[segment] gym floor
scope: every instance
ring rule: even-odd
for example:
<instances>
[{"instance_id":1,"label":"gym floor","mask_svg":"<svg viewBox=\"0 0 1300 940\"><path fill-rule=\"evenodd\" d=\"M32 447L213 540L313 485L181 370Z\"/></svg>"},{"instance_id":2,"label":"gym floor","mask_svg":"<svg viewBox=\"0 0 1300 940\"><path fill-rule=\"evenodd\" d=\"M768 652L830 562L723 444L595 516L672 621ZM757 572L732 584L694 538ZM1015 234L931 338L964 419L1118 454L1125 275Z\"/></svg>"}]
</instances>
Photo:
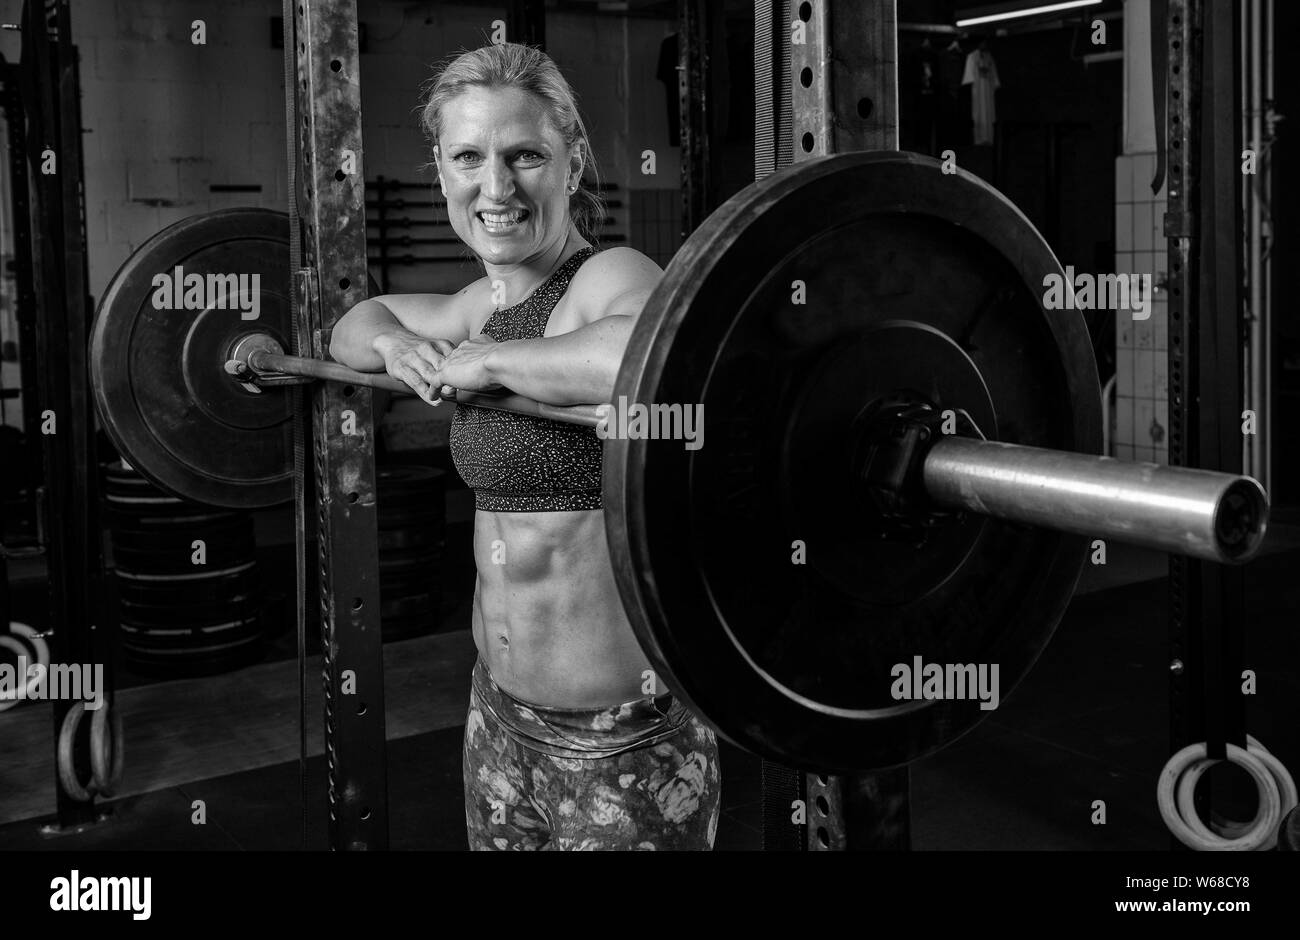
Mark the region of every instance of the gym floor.
<instances>
[{"instance_id":1,"label":"gym floor","mask_svg":"<svg viewBox=\"0 0 1300 940\"><path fill-rule=\"evenodd\" d=\"M1155 781L1168 752L1165 556L1112 544L1105 567L1089 567L1049 649L1014 694L971 733L938 754L912 765L912 843L917 850L1165 850L1170 840L1154 804ZM127 728L127 773L117 799L104 803L101 822L76 831L58 832L47 826L53 810L54 775L48 703L25 703L5 716L6 750L27 759L0 763L0 850L283 850L301 847L304 823L298 767L297 683L292 634L284 633L263 663L223 676L135 685L118 692ZM451 600L443 632L385 645L390 840L394 850L465 849L460 750L473 649L468 627L468 594ZM1248 622L1252 625L1247 660L1258 674L1259 707L1248 709L1248 727L1287 764L1300 760L1291 730L1299 721L1298 636L1287 626L1300 602L1300 528L1274 525L1262 557L1248 569ZM761 846L759 759L723 743L723 811L715 841L718 850L758 850ZM308 718L314 754L307 767L307 844L327 848L326 803L317 661L309 664ZM467 522L449 524L449 548L468 537ZM204 802L207 825L188 825L196 799ZM1106 802L1107 826L1091 823L1096 799ZM448 572L448 581L464 581L462 572Z\"/></svg>"}]
</instances>

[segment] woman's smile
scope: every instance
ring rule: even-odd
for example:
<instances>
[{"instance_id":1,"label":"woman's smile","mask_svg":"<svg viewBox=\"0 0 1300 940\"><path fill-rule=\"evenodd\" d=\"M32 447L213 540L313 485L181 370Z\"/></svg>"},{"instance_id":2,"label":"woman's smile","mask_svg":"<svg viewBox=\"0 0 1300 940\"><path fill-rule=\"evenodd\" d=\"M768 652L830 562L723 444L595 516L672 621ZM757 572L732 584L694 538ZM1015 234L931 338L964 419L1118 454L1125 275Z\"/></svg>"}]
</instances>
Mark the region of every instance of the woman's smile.
<instances>
[{"instance_id":1,"label":"woman's smile","mask_svg":"<svg viewBox=\"0 0 1300 940\"><path fill-rule=\"evenodd\" d=\"M507 211L497 211L481 210L475 213L475 217L489 234L496 236L501 235L513 235L520 231L531 217L531 213L525 209L514 209Z\"/></svg>"}]
</instances>

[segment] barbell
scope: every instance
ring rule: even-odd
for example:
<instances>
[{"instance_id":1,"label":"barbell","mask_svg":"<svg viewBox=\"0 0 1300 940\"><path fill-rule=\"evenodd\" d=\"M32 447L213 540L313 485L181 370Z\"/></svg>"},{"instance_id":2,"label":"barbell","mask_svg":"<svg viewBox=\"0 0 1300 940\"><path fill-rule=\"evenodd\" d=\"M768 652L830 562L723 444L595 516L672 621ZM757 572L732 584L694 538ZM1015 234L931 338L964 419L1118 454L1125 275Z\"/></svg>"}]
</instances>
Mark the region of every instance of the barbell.
<instances>
[{"instance_id":1,"label":"barbell","mask_svg":"<svg viewBox=\"0 0 1300 940\"><path fill-rule=\"evenodd\" d=\"M978 178L914 154L848 153L801 163L747 187L710 216L677 253L635 324L616 383L613 401L698 407L707 417L707 446L609 432L610 406L557 407L514 395L455 392L455 401L595 427L603 435L606 531L616 580L639 642L668 687L733 743L790 765L838 773L893 766L933 752L988 715L976 696L900 698L899 668L993 666L1004 698L1043 650L1064 611L1094 540L1107 538L1237 564L1256 553L1267 523L1267 497L1250 477L1100 458L1100 395L1090 342L1078 312L1043 308L1044 276L1065 274L1041 236L1011 203ZM307 378L409 392L396 379L284 353L289 332L287 219L268 210L240 209L184 219L148 240L118 271L99 305L90 347L96 401L109 436L136 469L175 495L222 506L254 509L288 500L291 490L289 395L279 386ZM151 300L154 277L176 269L262 274L260 314L254 323L227 309L158 310Z\"/></svg>"}]
</instances>

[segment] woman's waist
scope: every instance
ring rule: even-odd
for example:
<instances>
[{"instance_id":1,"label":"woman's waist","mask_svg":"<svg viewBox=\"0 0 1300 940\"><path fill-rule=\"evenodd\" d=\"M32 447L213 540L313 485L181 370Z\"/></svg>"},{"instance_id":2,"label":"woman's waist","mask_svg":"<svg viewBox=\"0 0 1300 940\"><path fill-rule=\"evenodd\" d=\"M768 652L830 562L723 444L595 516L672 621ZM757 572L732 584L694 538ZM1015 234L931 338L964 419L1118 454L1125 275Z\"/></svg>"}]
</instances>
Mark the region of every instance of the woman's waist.
<instances>
[{"instance_id":1,"label":"woman's waist","mask_svg":"<svg viewBox=\"0 0 1300 940\"><path fill-rule=\"evenodd\" d=\"M669 691L655 675L620 607L597 620L589 610L571 620L556 622L534 621L518 622L513 626L474 616L474 636L479 655L501 686L510 694L528 702L557 707L603 707Z\"/></svg>"},{"instance_id":2,"label":"woman's waist","mask_svg":"<svg viewBox=\"0 0 1300 940\"><path fill-rule=\"evenodd\" d=\"M671 693L633 697L616 703L581 707L565 707L541 704L507 691L498 684L486 659L480 656L475 665L472 679L474 696L480 706L490 712L515 740L527 747L560 757L581 758L607 757L636 747L643 747L674 734L693 717Z\"/></svg>"}]
</instances>

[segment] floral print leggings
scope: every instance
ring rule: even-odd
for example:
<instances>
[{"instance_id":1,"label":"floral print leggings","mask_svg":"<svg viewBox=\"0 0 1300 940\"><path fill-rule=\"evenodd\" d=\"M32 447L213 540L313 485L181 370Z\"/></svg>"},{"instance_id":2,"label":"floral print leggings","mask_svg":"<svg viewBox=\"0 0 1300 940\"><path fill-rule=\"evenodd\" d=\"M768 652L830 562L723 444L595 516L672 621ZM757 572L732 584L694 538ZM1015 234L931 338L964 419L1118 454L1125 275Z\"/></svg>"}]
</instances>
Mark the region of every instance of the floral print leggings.
<instances>
[{"instance_id":1,"label":"floral print leggings","mask_svg":"<svg viewBox=\"0 0 1300 940\"><path fill-rule=\"evenodd\" d=\"M463 748L463 775L469 845L472 850L711 850L719 814L720 772L715 734L669 694L605 708L562 709L526 704L497 687L481 659L475 666Z\"/></svg>"}]
</instances>

